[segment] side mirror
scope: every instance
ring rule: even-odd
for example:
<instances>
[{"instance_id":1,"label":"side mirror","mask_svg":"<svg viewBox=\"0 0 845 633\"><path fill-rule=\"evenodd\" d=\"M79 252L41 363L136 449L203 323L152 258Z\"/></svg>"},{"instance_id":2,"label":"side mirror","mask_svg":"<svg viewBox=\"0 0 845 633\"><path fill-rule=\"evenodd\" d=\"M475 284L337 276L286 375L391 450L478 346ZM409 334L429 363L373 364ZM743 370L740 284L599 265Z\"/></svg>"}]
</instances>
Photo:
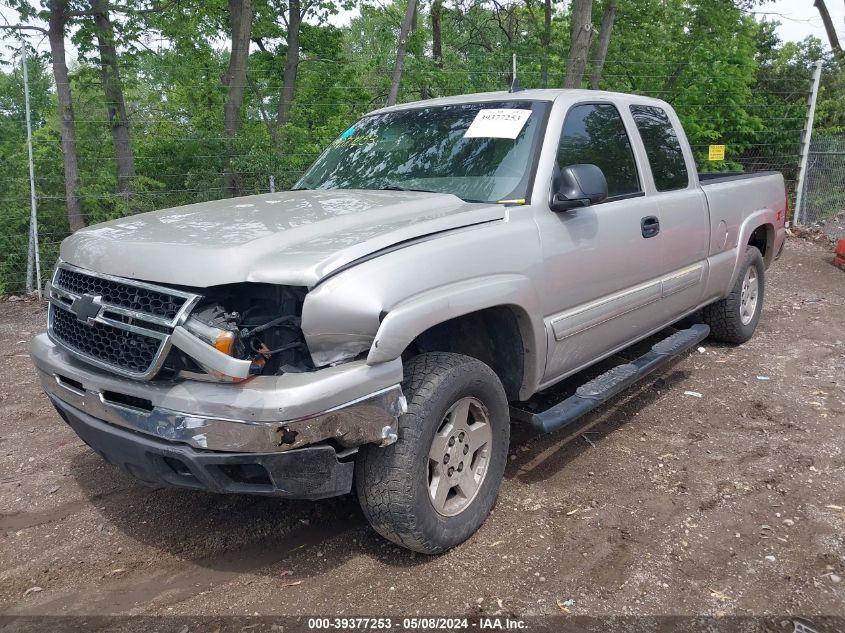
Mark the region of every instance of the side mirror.
<instances>
[{"instance_id":1,"label":"side mirror","mask_svg":"<svg viewBox=\"0 0 845 633\"><path fill-rule=\"evenodd\" d=\"M558 178L556 190L552 195L550 206L551 210L557 212L563 212L574 208L587 206L601 202L608 197L608 190L606 180L600 168L592 164L576 164L562 168Z\"/></svg>"}]
</instances>

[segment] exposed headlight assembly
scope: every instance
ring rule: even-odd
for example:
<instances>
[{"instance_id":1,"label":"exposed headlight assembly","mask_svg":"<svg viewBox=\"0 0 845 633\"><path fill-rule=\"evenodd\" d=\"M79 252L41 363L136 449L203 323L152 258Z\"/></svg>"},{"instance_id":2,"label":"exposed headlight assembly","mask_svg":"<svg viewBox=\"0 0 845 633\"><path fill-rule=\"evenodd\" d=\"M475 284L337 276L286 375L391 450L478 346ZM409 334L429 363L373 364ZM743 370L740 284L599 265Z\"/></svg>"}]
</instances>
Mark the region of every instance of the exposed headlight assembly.
<instances>
[{"instance_id":1,"label":"exposed headlight assembly","mask_svg":"<svg viewBox=\"0 0 845 633\"><path fill-rule=\"evenodd\" d=\"M275 375L314 370L300 327L305 288L245 283L206 289L203 301L181 327L174 330L173 345L181 350L208 375L199 377L193 371L190 377L226 381L241 381L253 375Z\"/></svg>"}]
</instances>

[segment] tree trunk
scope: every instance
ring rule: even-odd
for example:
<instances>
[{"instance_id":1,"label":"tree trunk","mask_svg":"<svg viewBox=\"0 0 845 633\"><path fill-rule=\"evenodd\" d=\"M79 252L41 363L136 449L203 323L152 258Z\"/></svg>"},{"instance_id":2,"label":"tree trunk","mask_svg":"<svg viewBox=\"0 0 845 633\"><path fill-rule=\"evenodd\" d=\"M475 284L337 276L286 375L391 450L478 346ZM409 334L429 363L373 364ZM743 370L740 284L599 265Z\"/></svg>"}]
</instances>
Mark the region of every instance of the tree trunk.
<instances>
[{"instance_id":1,"label":"tree trunk","mask_svg":"<svg viewBox=\"0 0 845 633\"><path fill-rule=\"evenodd\" d=\"M831 48L837 58L843 56L843 50L840 44L836 30L824 0L815 0L814 5L818 10L823 22Z\"/></svg>"},{"instance_id":2,"label":"tree trunk","mask_svg":"<svg viewBox=\"0 0 845 633\"><path fill-rule=\"evenodd\" d=\"M76 144L75 120L65 50L66 0L49 0L49 24L48 37L51 49L52 65L59 107L59 116L65 183L67 213L70 230L74 232L84 227L85 223L77 193L79 182L79 171Z\"/></svg>"},{"instance_id":3,"label":"tree trunk","mask_svg":"<svg viewBox=\"0 0 845 633\"><path fill-rule=\"evenodd\" d=\"M300 35L302 18L299 0L289 0L287 35L287 48L282 87L280 93L276 124L277 128L278 141L283 135L282 129L289 119L295 93L298 68L300 57Z\"/></svg>"},{"instance_id":4,"label":"tree trunk","mask_svg":"<svg viewBox=\"0 0 845 633\"><path fill-rule=\"evenodd\" d=\"M592 0L572 0L571 11L571 34L570 51L568 59L564 88L580 88L592 39Z\"/></svg>"},{"instance_id":5,"label":"tree trunk","mask_svg":"<svg viewBox=\"0 0 845 633\"><path fill-rule=\"evenodd\" d=\"M401 27L391 85L387 103L388 106L395 105L397 101L409 36L413 23L414 16L416 9L416 0L408 0L407 9Z\"/></svg>"},{"instance_id":6,"label":"tree trunk","mask_svg":"<svg viewBox=\"0 0 845 633\"><path fill-rule=\"evenodd\" d=\"M667 98L669 94L673 89L682 74L686 64L682 62L677 65L664 83L662 90L660 94L661 98Z\"/></svg>"},{"instance_id":7,"label":"tree trunk","mask_svg":"<svg viewBox=\"0 0 845 633\"><path fill-rule=\"evenodd\" d=\"M255 6L254 0L228 0L231 33L231 49L228 69L222 80L228 88L224 109L224 129L227 140L227 152L224 176L224 194L231 197L238 195L238 185L232 162L234 149L233 145L239 130L241 109L245 90L250 38Z\"/></svg>"},{"instance_id":8,"label":"tree trunk","mask_svg":"<svg viewBox=\"0 0 845 633\"><path fill-rule=\"evenodd\" d=\"M548 87L548 79L550 52L552 25L552 0L545 0L544 5L544 25L541 40L542 50L541 54L542 56L540 73L541 77L541 84L544 88Z\"/></svg>"},{"instance_id":9,"label":"tree trunk","mask_svg":"<svg viewBox=\"0 0 845 633\"><path fill-rule=\"evenodd\" d=\"M442 0L433 0L430 15L432 34L432 55L436 67L442 68L443 64L442 47Z\"/></svg>"},{"instance_id":10,"label":"tree trunk","mask_svg":"<svg viewBox=\"0 0 845 633\"><path fill-rule=\"evenodd\" d=\"M100 58L101 75L117 165L118 191L127 201L131 195L135 172L134 157L123 91L119 71L114 29L109 17L109 0L91 0L91 7Z\"/></svg>"},{"instance_id":11,"label":"tree trunk","mask_svg":"<svg viewBox=\"0 0 845 633\"><path fill-rule=\"evenodd\" d=\"M599 89L603 68L608 51L617 7L617 0L608 0L605 9L602 19L598 45L593 64L593 69L590 81L590 86L594 91Z\"/></svg>"}]
</instances>

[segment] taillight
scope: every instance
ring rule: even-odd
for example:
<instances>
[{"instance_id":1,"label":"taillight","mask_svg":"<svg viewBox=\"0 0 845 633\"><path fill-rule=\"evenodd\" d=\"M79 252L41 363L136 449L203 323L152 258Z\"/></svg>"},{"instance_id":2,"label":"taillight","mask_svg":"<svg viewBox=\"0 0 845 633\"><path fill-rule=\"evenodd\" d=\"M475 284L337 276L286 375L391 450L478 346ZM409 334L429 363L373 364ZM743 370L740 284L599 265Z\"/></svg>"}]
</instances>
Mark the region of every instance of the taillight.
<instances>
[{"instance_id":1,"label":"taillight","mask_svg":"<svg viewBox=\"0 0 845 633\"><path fill-rule=\"evenodd\" d=\"M783 223L785 224L789 214L789 198L788 191L785 190L785 206L783 216ZM777 219L779 220L781 219L780 214L778 214Z\"/></svg>"}]
</instances>

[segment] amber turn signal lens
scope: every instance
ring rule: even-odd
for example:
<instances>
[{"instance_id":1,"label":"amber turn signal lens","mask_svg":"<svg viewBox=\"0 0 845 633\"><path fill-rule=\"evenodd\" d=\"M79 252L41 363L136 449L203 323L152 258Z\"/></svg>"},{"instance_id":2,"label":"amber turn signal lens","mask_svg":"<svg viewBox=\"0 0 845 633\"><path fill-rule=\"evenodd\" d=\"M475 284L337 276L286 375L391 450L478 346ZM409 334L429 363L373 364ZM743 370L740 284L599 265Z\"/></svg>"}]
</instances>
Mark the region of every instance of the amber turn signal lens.
<instances>
[{"instance_id":1,"label":"amber turn signal lens","mask_svg":"<svg viewBox=\"0 0 845 633\"><path fill-rule=\"evenodd\" d=\"M214 347L219 351L230 356L233 355L235 340L235 333L228 331L220 331L214 343Z\"/></svg>"}]
</instances>

